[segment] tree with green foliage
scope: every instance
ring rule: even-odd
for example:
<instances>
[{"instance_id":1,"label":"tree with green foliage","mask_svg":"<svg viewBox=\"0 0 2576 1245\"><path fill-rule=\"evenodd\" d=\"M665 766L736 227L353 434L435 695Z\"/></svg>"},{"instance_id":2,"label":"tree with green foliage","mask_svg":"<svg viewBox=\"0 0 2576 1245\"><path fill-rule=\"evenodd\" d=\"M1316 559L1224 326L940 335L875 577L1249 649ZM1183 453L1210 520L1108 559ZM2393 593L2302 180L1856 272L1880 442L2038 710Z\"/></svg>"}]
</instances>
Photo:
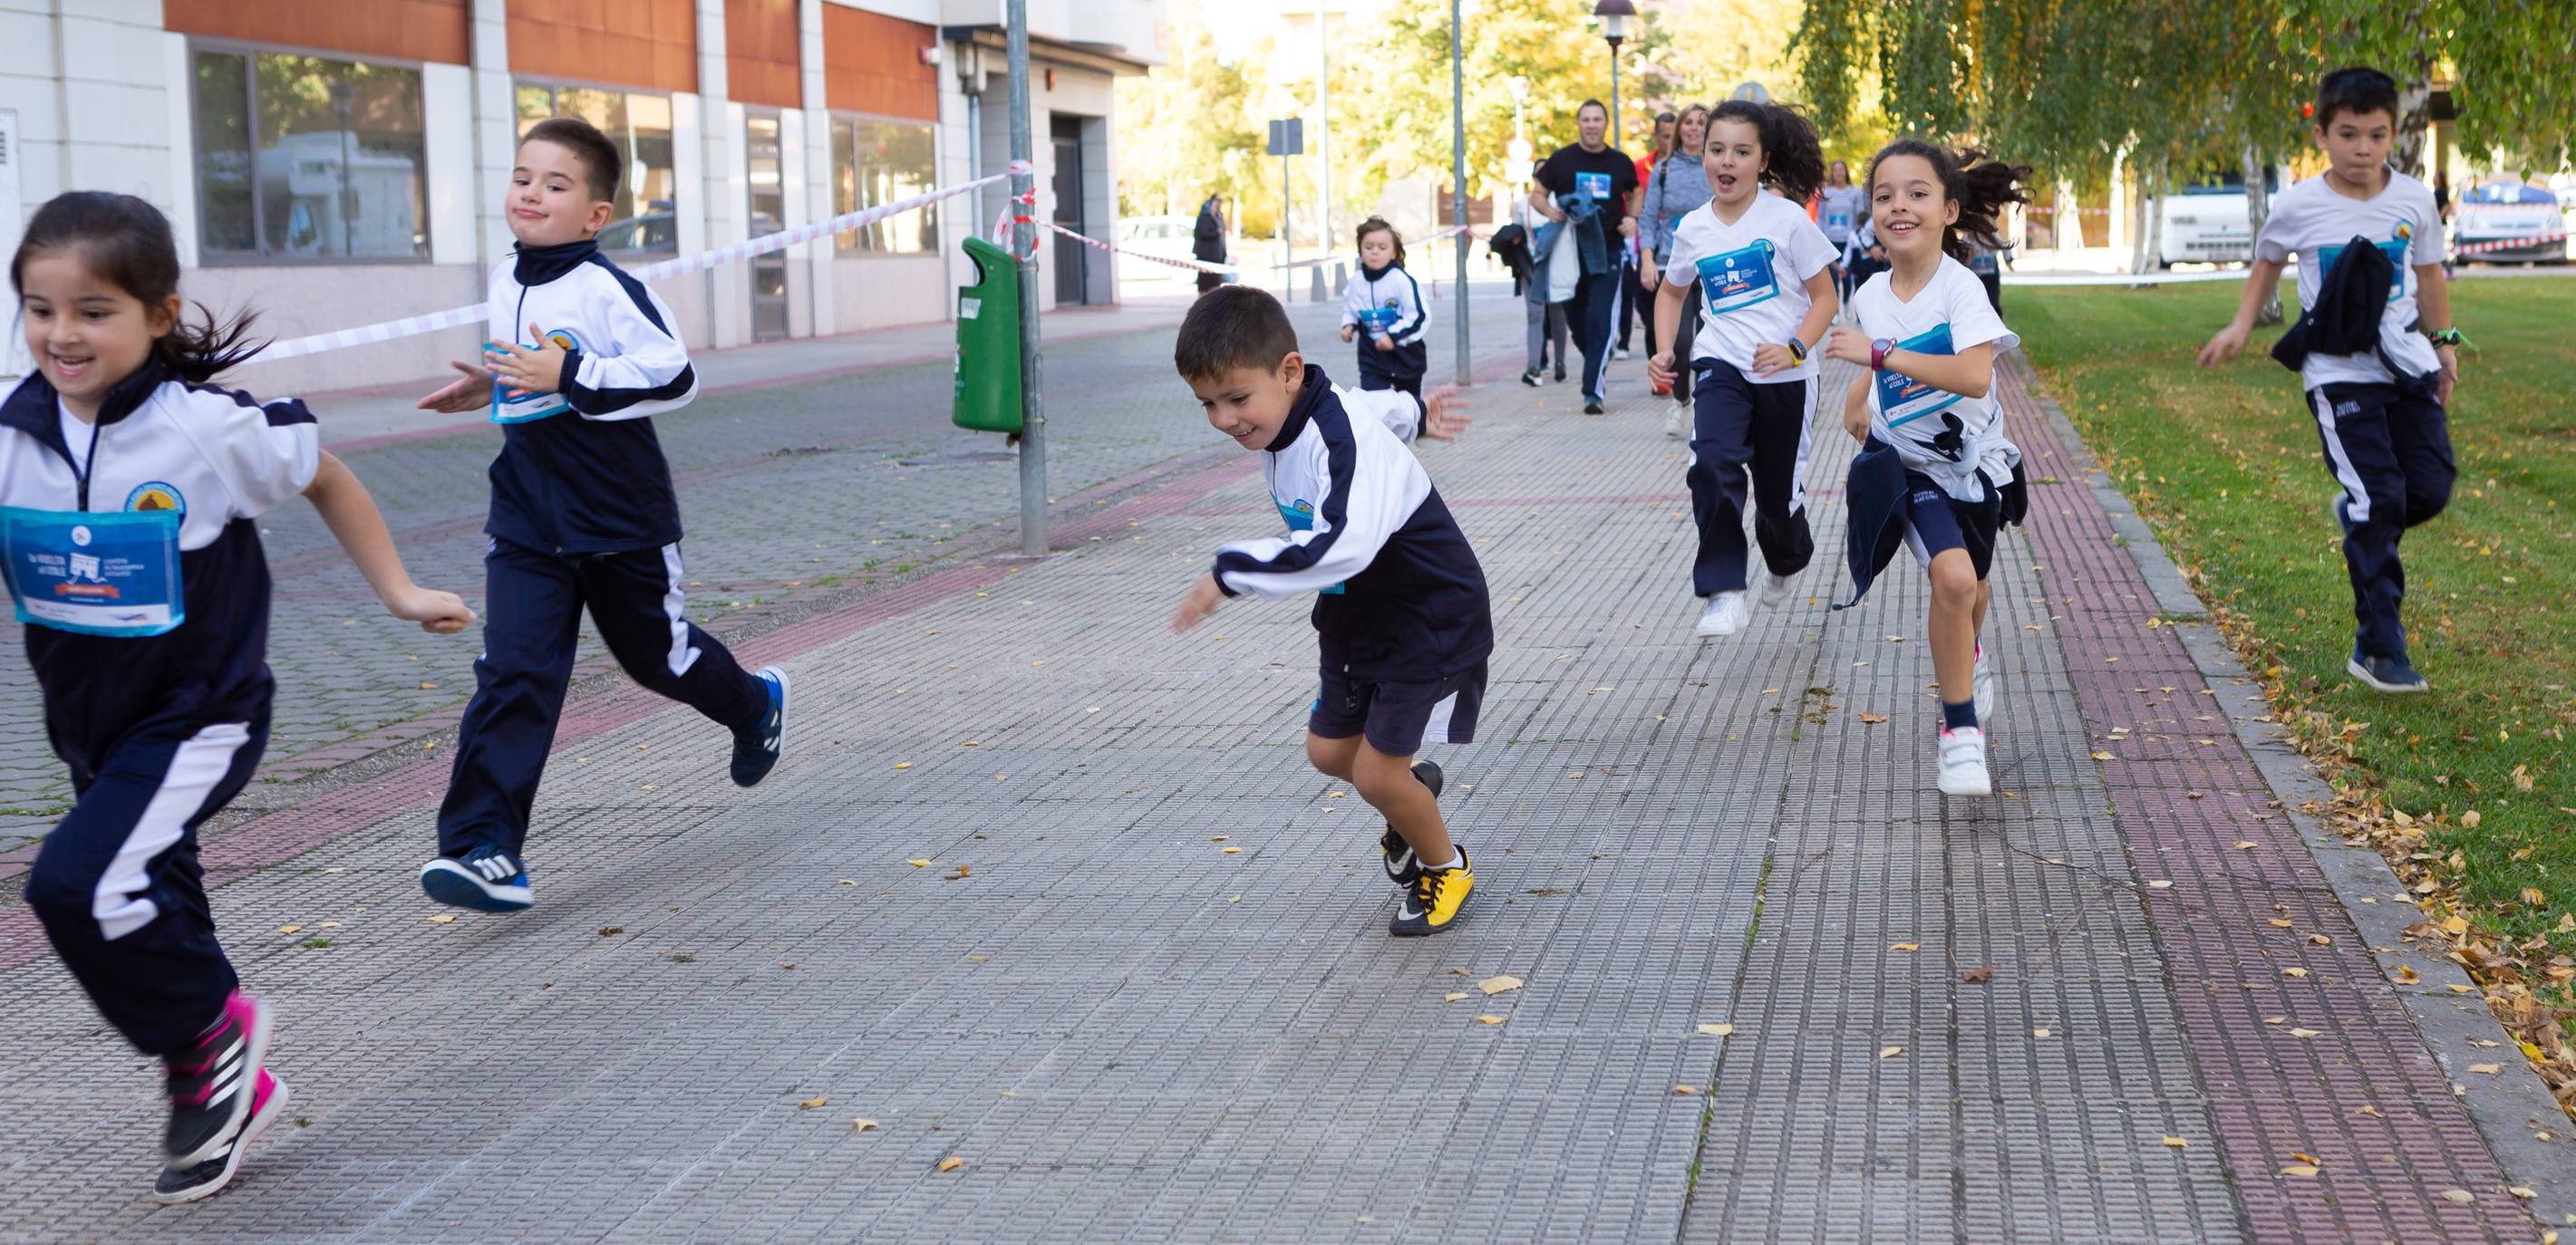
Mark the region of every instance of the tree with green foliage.
<instances>
[{"instance_id":1,"label":"tree with green foliage","mask_svg":"<svg viewBox=\"0 0 2576 1245\"><path fill-rule=\"evenodd\" d=\"M1235 230L1250 236L1276 228L1278 198L1277 161L1265 158L1266 130L1255 109L1265 92L1255 75L1267 56L1249 56L1234 65L1222 62L1208 30L1193 20L1176 20L1171 29L1170 62L1143 76L1119 80L1116 90L1119 195L1122 214L1192 214L1210 192L1223 192L1234 204Z\"/></svg>"}]
</instances>

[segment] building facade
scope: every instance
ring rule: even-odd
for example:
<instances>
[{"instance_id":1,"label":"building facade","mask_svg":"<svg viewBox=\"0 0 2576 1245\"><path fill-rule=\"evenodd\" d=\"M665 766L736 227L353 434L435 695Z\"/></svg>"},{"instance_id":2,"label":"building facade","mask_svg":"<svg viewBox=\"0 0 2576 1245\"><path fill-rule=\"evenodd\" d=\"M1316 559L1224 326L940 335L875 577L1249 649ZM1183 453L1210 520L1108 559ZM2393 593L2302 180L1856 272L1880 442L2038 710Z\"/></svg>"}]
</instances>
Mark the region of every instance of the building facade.
<instances>
[{"instance_id":1,"label":"building facade","mask_svg":"<svg viewBox=\"0 0 2576 1245\"><path fill-rule=\"evenodd\" d=\"M1007 169L1009 125L999 0L0 0L0 181L0 242L13 251L27 215L64 189L107 189L143 196L171 217L187 271L182 293L222 314L254 308L260 335L281 339L473 304L513 243L500 207L520 132L550 115L583 116L621 145L629 167L602 247L629 267L714 248ZM1000 185L828 238L656 284L694 348L720 347L943 319L970 271L957 243L989 228L1008 198ZM1097 238L1114 229L1113 79L1162 61L1164 0L1031 0L1031 122L1042 214ZM248 382L274 392L311 392L418 381L473 353L482 334L466 329L249 367ZM1115 301L1110 256L1063 241L1041 247L1043 305Z\"/></svg>"}]
</instances>

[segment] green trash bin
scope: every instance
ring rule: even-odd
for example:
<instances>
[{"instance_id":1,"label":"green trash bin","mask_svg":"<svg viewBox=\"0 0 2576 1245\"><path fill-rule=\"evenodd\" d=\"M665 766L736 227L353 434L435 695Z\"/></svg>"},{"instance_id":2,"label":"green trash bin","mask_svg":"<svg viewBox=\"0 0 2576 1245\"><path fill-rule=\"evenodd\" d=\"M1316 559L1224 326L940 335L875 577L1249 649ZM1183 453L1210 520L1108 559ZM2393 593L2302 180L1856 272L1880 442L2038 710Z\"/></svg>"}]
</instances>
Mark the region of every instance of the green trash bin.
<instances>
[{"instance_id":1,"label":"green trash bin","mask_svg":"<svg viewBox=\"0 0 2576 1245\"><path fill-rule=\"evenodd\" d=\"M958 427L1017 435L1022 429L1021 334L1017 267L1007 250L980 238L967 238L962 247L978 271L974 281L959 291L956 317L957 333L952 419Z\"/></svg>"}]
</instances>

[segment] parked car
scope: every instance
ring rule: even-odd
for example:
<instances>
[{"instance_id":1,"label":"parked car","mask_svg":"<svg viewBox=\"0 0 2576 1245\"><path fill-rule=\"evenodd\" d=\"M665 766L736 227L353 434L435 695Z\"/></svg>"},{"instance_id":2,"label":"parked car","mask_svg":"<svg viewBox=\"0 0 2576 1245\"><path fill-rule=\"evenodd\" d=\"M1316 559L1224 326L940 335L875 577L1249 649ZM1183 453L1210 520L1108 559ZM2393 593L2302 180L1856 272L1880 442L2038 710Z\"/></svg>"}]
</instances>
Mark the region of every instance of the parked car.
<instances>
[{"instance_id":1,"label":"parked car","mask_svg":"<svg viewBox=\"0 0 2576 1245\"><path fill-rule=\"evenodd\" d=\"M2466 262L2567 263L2568 218L2556 195L2544 186L2507 179L2494 179L2475 185L2460 197L2450 225L2450 243L2455 248L2485 244L2499 248L2460 256Z\"/></svg>"},{"instance_id":2,"label":"parked car","mask_svg":"<svg viewBox=\"0 0 2576 1245\"><path fill-rule=\"evenodd\" d=\"M2251 263L2253 240L2242 175L2233 171L2207 174L2187 182L2180 181L2158 202L2160 221L2158 267L2187 262L2214 263ZM2266 193L2278 194L2281 183L2278 167L2266 170Z\"/></svg>"},{"instance_id":3,"label":"parked car","mask_svg":"<svg viewBox=\"0 0 2576 1245\"><path fill-rule=\"evenodd\" d=\"M1191 259L1196 217L1181 215L1126 216L1118 222L1114 243L1123 250L1181 260ZM1117 256L1117 276L1122 286L1143 283L1194 283L1196 274L1194 270L1153 262L1128 253Z\"/></svg>"}]
</instances>

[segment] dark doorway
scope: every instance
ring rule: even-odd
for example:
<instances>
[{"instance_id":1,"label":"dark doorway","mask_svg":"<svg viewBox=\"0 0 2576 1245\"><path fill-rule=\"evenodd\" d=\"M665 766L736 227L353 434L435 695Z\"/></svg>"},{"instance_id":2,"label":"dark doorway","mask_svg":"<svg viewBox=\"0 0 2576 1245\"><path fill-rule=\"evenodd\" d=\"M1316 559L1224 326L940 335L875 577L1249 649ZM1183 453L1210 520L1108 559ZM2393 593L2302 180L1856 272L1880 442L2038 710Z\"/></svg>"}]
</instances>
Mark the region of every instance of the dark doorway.
<instances>
[{"instance_id":1,"label":"dark doorway","mask_svg":"<svg viewBox=\"0 0 2576 1245\"><path fill-rule=\"evenodd\" d=\"M1054 202L1052 221L1062 228L1087 235L1084 212L1084 174L1081 118L1056 115L1050 117L1054 164L1051 186ZM1090 263L1085 244L1062 234L1055 234L1053 254L1057 305L1088 304Z\"/></svg>"}]
</instances>

